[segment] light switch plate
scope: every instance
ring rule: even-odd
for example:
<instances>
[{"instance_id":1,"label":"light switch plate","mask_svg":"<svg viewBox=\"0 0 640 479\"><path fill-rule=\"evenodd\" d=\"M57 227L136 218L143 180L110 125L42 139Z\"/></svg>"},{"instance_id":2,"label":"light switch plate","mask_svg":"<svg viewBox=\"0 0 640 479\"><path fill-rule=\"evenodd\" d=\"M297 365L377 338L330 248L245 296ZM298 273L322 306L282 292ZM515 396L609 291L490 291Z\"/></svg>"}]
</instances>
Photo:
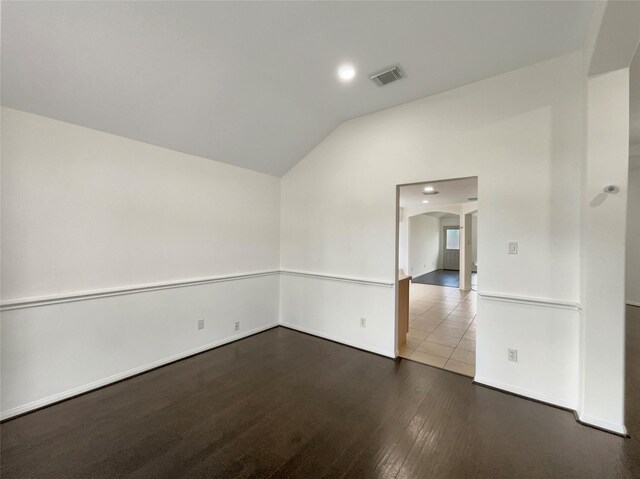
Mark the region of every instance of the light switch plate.
<instances>
[{"instance_id":1,"label":"light switch plate","mask_svg":"<svg viewBox=\"0 0 640 479\"><path fill-rule=\"evenodd\" d=\"M508 254L518 254L518 242L513 242L513 241L508 243Z\"/></svg>"}]
</instances>

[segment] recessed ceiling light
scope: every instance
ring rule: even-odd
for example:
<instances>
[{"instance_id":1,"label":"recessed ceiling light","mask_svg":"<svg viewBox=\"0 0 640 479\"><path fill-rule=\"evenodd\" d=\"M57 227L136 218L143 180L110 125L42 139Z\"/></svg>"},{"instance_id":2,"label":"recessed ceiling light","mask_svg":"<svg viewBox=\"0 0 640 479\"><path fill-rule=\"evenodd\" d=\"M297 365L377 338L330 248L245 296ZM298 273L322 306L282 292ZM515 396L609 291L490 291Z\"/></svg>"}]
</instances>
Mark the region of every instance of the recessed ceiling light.
<instances>
[{"instance_id":1,"label":"recessed ceiling light","mask_svg":"<svg viewBox=\"0 0 640 479\"><path fill-rule=\"evenodd\" d=\"M430 186L428 186L424 188L424 192L430 192L434 191L434 187Z\"/></svg>"},{"instance_id":2,"label":"recessed ceiling light","mask_svg":"<svg viewBox=\"0 0 640 479\"><path fill-rule=\"evenodd\" d=\"M423 205L424 204L429 203L429 200L422 200Z\"/></svg>"},{"instance_id":3,"label":"recessed ceiling light","mask_svg":"<svg viewBox=\"0 0 640 479\"><path fill-rule=\"evenodd\" d=\"M354 67L351 65L342 65L338 70L338 76L340 80L345 82L348 81L352 80L355 76L356 72Z\"/></svg>"}]
</instances>

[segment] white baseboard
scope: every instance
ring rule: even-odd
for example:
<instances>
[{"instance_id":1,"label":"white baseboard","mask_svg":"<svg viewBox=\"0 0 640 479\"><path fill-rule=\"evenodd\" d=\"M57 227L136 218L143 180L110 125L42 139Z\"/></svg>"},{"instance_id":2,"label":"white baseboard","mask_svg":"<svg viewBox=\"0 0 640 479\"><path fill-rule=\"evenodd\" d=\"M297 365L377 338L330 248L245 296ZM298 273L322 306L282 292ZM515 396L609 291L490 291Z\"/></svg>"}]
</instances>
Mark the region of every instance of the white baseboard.
<instances>
[{"instance_id":1,"label":"white baseboard","mask_svg":"<svg viewBox=\"0 0 640 479\"><path fill-rule=\"evenodd\" d=\"M275 322L210 343L137 367L75 388L68 390L4 411L0 412L0 420L5 420L43 407L108 385L170 363L229 343L260 332L270 329L279 325Z\"/></svg>"},{"instance_id":2,"label":"white baseboard","mask_svg":"<svg viewBox=\"0 0 640 479\"><path fill-rule=\"evenodd\" d=\"M627 431L626 427L622 424L613 423L609 421L602 420L598 418L586 415L581 415L580 413L576 413L578 418L581 423L588 425L594 426L601 429L625 436L627 435Z\"/></svg>"},{"instance_id":3,"label":"white baseboard","mask_svg":"<svg viewBox=\"0 0 640 479\"><path fill-rule=\"evenodd\" d=\"M473 380L477 383L508 392L540 401L549 404L574 411L576 410L577 404L536 392L528 389L515 386L480 376L476 376Z\"/></svg>"},{"instance_id":4,"label":"white baseboard","mask_svg":"<svg viewBox=\"0 0 640 479\"><path fill-rule=\"evenodd\" d=\"M561 407L573 411L579 422L585 425L594 427L620 435L626 436L627 432L626 427L622 424L613 423L586 415L580 415L577 411L577 406L569 402L561 400L541 394L535 392L524 388L517 387L500 382L478 376L473 379L476 383L540 401L552 405Z\"/></svg>"},{"instance_id":5,"label":"white baseboard","mask_svg":"<svg viewBox=\"0 0 640 479\"><path fill-rule=\"evenodd\" d=\"M395 353L384 350L370 347L312 329L285 322L275 323L275 322L210 343L111 376L13 408L9 410L0 412L0 420L5 420L43 407L108 385L173 362L229 343L280 325L291 329L350 346L390 358L395 359ZM477 383L567 409L576 411L576 405L566 401L555 398L526 389L479 376L473 379ZM576 412L577 417L582 423L619 434L626 435L627 431L625 426L586 415L581 415Z\"/></svg>"},{"instance_id":6,"label":"white baseboard","mask_svg":"<svg viewBox=\"0 0 640 479\"><path fill-rule=\"evenodd\" d=\"M331 335L309 328L286 322L280 321L281 326L305 333L325 339L333 341L359 349L371 352L376 354L394 359L396 358L395 352L374 348L347 340L343 338Z\"/></svg>"}]
</instances>

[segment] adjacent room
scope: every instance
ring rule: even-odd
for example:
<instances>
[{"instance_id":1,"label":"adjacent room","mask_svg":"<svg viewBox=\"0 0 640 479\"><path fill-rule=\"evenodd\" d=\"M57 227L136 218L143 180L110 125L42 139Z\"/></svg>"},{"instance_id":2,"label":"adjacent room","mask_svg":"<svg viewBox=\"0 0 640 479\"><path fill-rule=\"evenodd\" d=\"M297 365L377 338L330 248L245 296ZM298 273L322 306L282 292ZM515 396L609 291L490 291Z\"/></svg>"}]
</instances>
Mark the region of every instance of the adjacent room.
<instances>
[{"instance_id":1,"label":"adjacent room","mask_svg":"<svg viewBox=\"0 0 640 479\"><path fill-rule=\"evenodd\" d=\"M117 1L0 1L0 474L3 479L170 478L640 478L640 161L640 1Z\"/></svg>"},{"instance_id":2,"label":"adjacent room","mask_svg":"<svg viewBox=\"0 0 640 479\"><path fill-rule=\"evenodd\" d=\"M475 370L477 294L476 295L478 252L477 244L478 192L478 177L472 177L399 186L398 253L399 275L400 281L410 283L409 288L399 288L399 292L408 292L408 297L399 296L399 302L408 302L408 307L401 308L398 313L399 329L398 347L400 357L474 377Z\"/></svg>"}]
</instances>

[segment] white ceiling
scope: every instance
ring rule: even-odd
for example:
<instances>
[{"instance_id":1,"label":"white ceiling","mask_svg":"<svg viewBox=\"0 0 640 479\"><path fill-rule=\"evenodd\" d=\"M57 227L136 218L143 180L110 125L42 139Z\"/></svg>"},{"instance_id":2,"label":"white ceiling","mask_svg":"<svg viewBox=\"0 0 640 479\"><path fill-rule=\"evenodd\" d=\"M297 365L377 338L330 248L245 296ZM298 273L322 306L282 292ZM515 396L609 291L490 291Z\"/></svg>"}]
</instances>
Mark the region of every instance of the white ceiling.
<instances>
[{"instance_id":1,"label":"white ceiling","mask_svg":"<svg viewBox=\"0 0 640 479\"><path fill-rule=\"evenodd\" d=\"M2 2L2 105L275 175L283 174L344 120L449 89L582 48L593 7L589 2L249 2ZM366 78L369 73L397 62L407 73L407 78L381 89ZM335 69L344 62L352 62L357 70L356 80L347 85L337 82Z\"/></svg>"},{"instance_id":2,"label":"white ceiling","mask_svg":"<svg viewBox=\"0 0 640 479\"><path fill-rule=\"evenodd\" d=\"M455 215L450 213L442 212L431 212L427 213L424 213L424 215L432 216L438 218L459 218L459 215Z\"/></svg>"},{"instance_id":3,"label":"white ceiling","mask_svg":"<svg viewBox=\"0 0 640 479\"><path fill-rule=\"evenodd\" d=\"M471 177L469 178L425 183L400 187L400 198L399 205L403 208L411 208L415 207L445 205L464 203L470 202L469 198L477 198L478 194L478 181L477 177ZM434 195L423 195L424 187L431 186L440 193ZM424 200L430 201L426 205L421 202Z\"/></svg>"}]
</instances>

